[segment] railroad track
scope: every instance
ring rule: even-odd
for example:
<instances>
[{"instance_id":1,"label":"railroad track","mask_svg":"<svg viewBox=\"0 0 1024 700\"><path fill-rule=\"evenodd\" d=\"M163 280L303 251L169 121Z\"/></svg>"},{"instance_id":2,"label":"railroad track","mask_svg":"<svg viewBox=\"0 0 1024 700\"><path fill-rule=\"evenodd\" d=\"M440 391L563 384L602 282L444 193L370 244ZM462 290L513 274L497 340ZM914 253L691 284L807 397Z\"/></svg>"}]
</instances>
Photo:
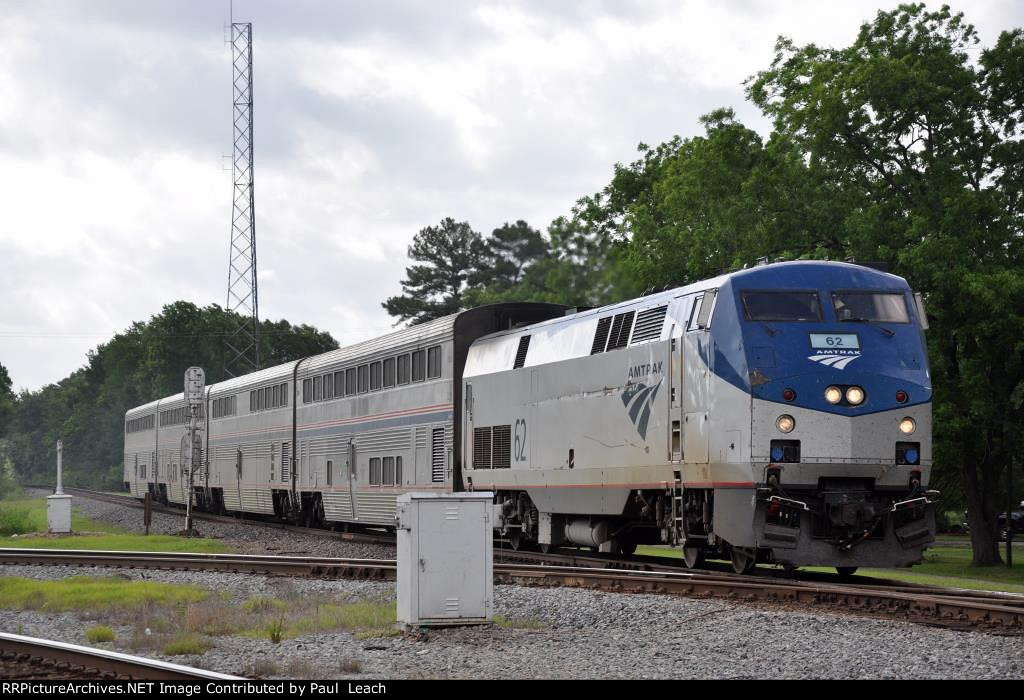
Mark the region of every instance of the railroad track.
<instances>
[{"instance_id":1,"label":"railroad track","mask_svg":"<svg viewBox=\"0 0 1024 700\"><path fill-rule=\"evenodd\" d=\"M538 551L506 549L495 544L495 560L511 564L534 564L563 567L608 569L687 574L699 573L685 567L682 561L664 557L636 555L625 557L618 555L585 553L571 550L562 550L545 554ZM782 581L781 585L819 584L843 587L855 586L859 590L886 590L897 594L946 596L952 593L959 598L972 598L981 603L1016 605L1014 601L1024 597L1012 594L937 587L860 576L855 582L825 572L788 571L762 568L757 569L757 577L773 577ZM284 564L273 564L282 557L229 555L234 561L208 561L206 568L211 569L219 565L225 570L259 573L262 565L262 573L293 575L334 575L314 569L341 566L344 572L341 577L379 577L364 575L369 571L337 562L357 560L321 559L317 565L308 557ZM394 544L395 538L392 533L359 531L339 531L298 526L270 520L237 516L219 515L197 511L193 514L196 519L234 524L247 524L354 542ZM144 508L142 502L131 496L77 488L65 488L66 492L93 499L139 509ZM750 580L751 576L734 574L726 564L717 569L712 562L698 572L703 576L719 578L724 581ZM179 516L183 513L178 507L152 504L154 511ZM169 563L166 568L183 568L182 563ZM302 573L304 568L311 568L311 573ZM147 568L154 568L154 563L150 562ZM361 576L352 572L365 572Z\"/></svg>"},{"instance_id":2,"label":"railroad track","mask_svg":"<svg viewBox=\"0 0 1024 700\"><path fill-rule=\"evenodd\" d=\"M49 640L12 634L0 633L0 661L5 679L35 679L46 678L79 679L105 678L112 679L190 681L204 680L223 681L245 680L238 677L161 661L104 650Z\"/></svg>"},{"instance_id":3,"label":"railroad track","mask_svg":"<svg viewBox=\"0 0 1024 700\"><path fill-rule=\"evenodd\" d=\"M654 593L821 606L901 617L912 621L956 627L981 627L1024 635L1024 596L928 587L851 584L772 579L766 577L691 571L644 571L586 566L564 566L548 563L495 563L494 570L495 582L521 585L575 587L626 593ZM395 560L347 559L320 557L280 557L256 555L131 552L99 552L79 550L0 549L0 563L100 567L228 571L250 573L327 578L352 578L374 580L395 580L397 569Z\"/></svg>"},{"instance_id":4,"label":"railroad track","mask_svg":"<svg viewBox=\"0 0 1024 700\"><path fill-rule=\"evenodd\" d=\"M193 520L239 525L239 524L252 525L352 542L383 544L395 544L394 535L382 532L358 531L338 531L326 529L306 527L270 520L238 515L220 515L197 510L192 511ZM113 494L86 489L65 487L64 492L98 501L111 503L141 510L145 507L140 500L128 495ZM152 512L184 517L184 511L177 506L166 506L153 502L151 506ZM33 486L42 489L47 487Z\"/></svg>"}]
</instances>

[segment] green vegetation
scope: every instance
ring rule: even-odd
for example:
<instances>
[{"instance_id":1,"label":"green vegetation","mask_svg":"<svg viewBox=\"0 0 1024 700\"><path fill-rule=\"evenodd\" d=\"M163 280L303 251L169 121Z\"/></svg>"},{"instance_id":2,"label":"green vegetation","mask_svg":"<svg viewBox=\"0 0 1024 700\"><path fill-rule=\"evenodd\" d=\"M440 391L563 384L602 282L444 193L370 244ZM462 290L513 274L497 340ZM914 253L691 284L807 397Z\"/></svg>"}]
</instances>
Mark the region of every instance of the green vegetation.
<instances>
[{"instance_id":1,"label":"green vegetation","mask_svg":"<svg viewBox=\"0 0 1024 700\"><path fill-rule=\"evenodd\" d=\"M84 517L74 508L72 518L72 527L75 532L89 534L77 534L66 536L9 537L14 534L35 533L45 533L47 529L47 507L46 498L0 501L0 535L6 535L7 539L0 539L0 546L19 548L68 549L88 549L122 551L146 551L219 553L229 551L226 545L217 540L201 538L182 538L171 535L145 535L129 533L121 528Z\"/></svg>"},{"instance_id":2,"label":"green vegetation","mask_svg":"<svg viewBox=\"0 0 1024 700\"><path fill-rule=\"evenodd\" d=\"M120 534L122 535L76 535L56 537L21 537L14 539L0 540L0 546L19 548L67 549L88 549L93 550L219 553L231 551L226 545L218 540L202 538L186 538L170 535Z\"/></svg>"},{"instance_id":3,"label":"green vegetation","mask_svg":"<svg viewBox=\"0 0 1024 700\"><path fill-rule=\"evenodd\" d=\"M286 609L288 605L283 601L275 598L259 595L248 599L243 604L243 611L249 614L262 614L274 611L282 611Z\"/></svg>"},{"instance_id":4,"label":"green vegetation","mask_svg":"<svg viewBox=\"0 0 1024 700\"><path fill-rule=\"evenodd\" d=\"M396 604L392 601L369 601L327 596L313 596L291 592L279 597L257 595L239 603L191 585L177 585L145 581L79 576L62 580L46 581L12 577L0 577L0 608L54 612L79 612L97 623L85 633L91 643L116 641L115 626L129 626L126 645L137 651L159 651L168 655L199 655L215 645L217 637L240 635L271 640L275 643L301 636L346 629L359 639L400 635L396 625ZM531 621L512 621L511 626L531 626ZM262 669L262 675L272 675L270 669Z\"/></svg>"},{"instance_id":5,"label":"green vegetation","mask_svg":"<svg viewBox=\"0 0 1024 700\"><path fill-rule=\"evenodd\" d=\"M937 546L925 551L925 561L910 568L859 569L854 579L861 576L904 581L916 584L998 591L1024 593L1024 543L1014 545L1014 565L1012 569L1004 566L995 567L974 565L967 537L940 537L945 546ZM641 545L637 547L637 554L681 559L681 549L664 546ZM828 567L804 567L800 571L817 571L835 574L835 569Z\"/></svg>"},{"instance_id":6,"label":"green vegetation","mask_svg":"<svg viewBox=\"0 0 1024 700\"><path fill-rule=\"evenodd\" d=\"M111 627L103 625L98 625L88 629L85 634L86 638L90 643L109 642L115 641L116 635L114 631Z\"/></svg>"},{"instance_id":7,"label":"green vegetation","mask_svg":"<svg viewBox=\"0 0 1024 700\"><path fill-rule=\"evenodd\" d=\"M645 289L678 286L751 264L762 258L856 260L883 263L926 296L931 326L927 339L934 390L934 486L943 491L944 507L969 511L974 564L997 565L996 518L1010 495L1020 502L1024 478L1016 479L1017 493L1005 493L1005 472L1024 448L1024 252L1023 103L1020 66L1024 55L1024 30L1005 30L987 47L962 14L910 3L870 17L847 47L829 48L779 38L771 62L746 81L746 99L772 123L764 136L740 122L731 106L715 110L701 118L702 133L639 147L635 162L614 164L608 184L550 223L544 236L522 220L498 228L486 237L451 216L420 230L413 240L403 293L383 303L396 319L419 322L477 304L508 300L532 300L594 305L630 297ZM180 390L182 371L191 364L207 367L209 382L220 381L227 357L222 338L239 320L218 307L175 302L145 323L137 323L90 353L87 366L54 385L14 397L7 372L0 367L0 465L10 463L20 480L43 479L53 473L55 438L64 438L68 483L108 488L122 482L122 422L125 409ZM329 335L283 321L262 323L261 354L267 366L337 347Z\"/></svg>"},{"instance_id":8,"label":"green vegetation","mask_svg":"<svg viewBox=\"0 0 1024 700\"><path fill-rule=\"evenodd\" d=\"M1024 313L1024 183L1019 166L1024 158L1024 105L1020 66L1024 52L1024 30L1006 30L987 48L961 13L914 4L876 13L847 47L802 46L780 37L770 66L747 79L747 98L773 124L767 137L739 122L732 107L718 109L702 117L703 134L640 147L637 161L615 165L610 181L601 191L578 201L569 219L557 219L548 230L548 252L537 251L529 227L505 228L502 240L473 238L483 251L456 285L445 286L456 240L423 228L408 253L418 264L407 268L406 296L384 302L392 315L417 320L473 302L524 299L582 302L624 298L628 290L679 286L756 263L759 258L855 260L883 263L926 296L931 327L927 339L934 393L934 483L949 508L968 509L975 564L997 565L996 516L1006 506L1005 472L1024 449ZM511 284L491 253L498 250L518 275ZM1020 477L1012 502L1019 502L1024 484ZM591 274L580 274L578 263L593 264Z\"/></svg>"},{"instance_id":9,"label":"green vegetation","mask_svg":"<svg viewBox=\"0 0 1024 700\"><path fill-rule=\"evenodd\" d=\"M6 507L0 506L0 535L7 536L35 531L35 521L28 508Z\"/></svg>"},{"instance_id":10,"label":"green vegetation","mask_svg":"<svg viewBox=\"0 0 1024 700\"><path fill-rule=\"evenodd\" d=\"M5 535L29 533L45 533L47 529L47 502L45 498L33 498L31 499L14 499L0 501L0 521L9 518L20 526L12 532L0 532ZM76 508L72 511L72 529L77 532L106 533L114 534L127 532L116 526L94 521L81 515Z\"/></svg>"},{"instance_id":11,"label":"green vegetation","mask_svg":"<svg viewBox=\"0 0 1024 700\"><path fill-rule=\"evenodd\" d=\"M199 635L186 633L177 636L165 643L162 649L163 653L170 656L179 655L201 655L213 645L210 642Z\"/></svg>"},{"instance_id":12,"label":"green vegetation","mask_svg":"<svg viewBox=\"0 0 1024 700\"><path fill-rule=\"evenodd\" d=\"M216 305L201 308L181 300L167 305L147 322L137 322L88 354L85 366L55 384L13 396L7 372L0 365L0 466L9 460L18 479L23 483L52 483L56 461L55 440L63 439L64 481L67 485L106 489L119 488L123 482L123 422L126 409L181 391L183 371L193 365L205 367L208 384L224 380L231 358L222 338L236 328L242 319ZM266 367L337 348L337 343L330 335L307 325L294 325L285 320L263 320L260 329L260 357ZM241 367L229 367L237 375Z\"/></svg>"},{"instance_id":13,"label":"green vegetation","mask_svg":"<svg viewBox=\"0 0 1024 700\"><path fill-rule=\"evenodd\" d=\"M385 636L391 632L396 621L396 607L394 603L348 602L337 603L321 601L306 603L297 600L288 606L287 617L280 611L270 614L274 617L263 625L250 629L245 633L250 636L278 641L308 634L339 629L359 632L367 636Z\"/></svg>"},{"instance_id":14,"label":"green vegetation","mask_svg":"<svg viewBox=\"0 0 1024 700\"><path fill-rule=\"evenodd\" d=\"M28 609L52 612L75 611L110 612L130 610L146 604L176 605L190 603L204 599L209 594L194 586L169 584L147 581L128 581L118 578L101 578L77 576L61 580L44 581L15 577L0 577L0 608Z\"/></svg>"}]
</instances>

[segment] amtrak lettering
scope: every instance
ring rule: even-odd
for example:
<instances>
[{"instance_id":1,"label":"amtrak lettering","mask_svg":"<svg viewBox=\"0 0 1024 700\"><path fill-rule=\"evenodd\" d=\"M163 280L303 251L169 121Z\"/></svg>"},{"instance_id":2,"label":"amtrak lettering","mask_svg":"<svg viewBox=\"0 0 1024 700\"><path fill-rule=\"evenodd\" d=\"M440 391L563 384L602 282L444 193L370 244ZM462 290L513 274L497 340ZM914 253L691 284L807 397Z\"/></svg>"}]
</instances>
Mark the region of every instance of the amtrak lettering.
<instances>
[{"instance_id":1,"label":"amtrak lettering","mask_svg":"<svg viewBox=\"0 0 1024 700\"><path fill-rule=\"evenodd\" d=\"M807 359L832 368L842 370L848 365L861 356L860 350L852 350L836 349L834 350L822 350L811 356L808 356Z\"/></svg>"},{"instance_id":2,"label":"amtrak lettering","mask_svg":"<svg viewBox=\"0 0 1024 700\"><path fill-rule=\"evenodd\" d=\"M651 363L634 366L629 368L628 373L628 380L632 381L641 377L645 377L651 374L659 374L663 372L663 362L654 362L656 363Z\"/></svg>"}]
</instances>

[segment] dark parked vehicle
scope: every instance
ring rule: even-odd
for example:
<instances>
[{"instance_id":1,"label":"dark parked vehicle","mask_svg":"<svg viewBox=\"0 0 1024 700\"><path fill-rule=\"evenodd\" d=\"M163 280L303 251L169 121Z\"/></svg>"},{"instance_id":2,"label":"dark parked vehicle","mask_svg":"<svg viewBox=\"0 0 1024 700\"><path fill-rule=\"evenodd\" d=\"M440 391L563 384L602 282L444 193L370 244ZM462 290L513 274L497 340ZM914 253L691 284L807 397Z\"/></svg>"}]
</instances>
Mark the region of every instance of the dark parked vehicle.
<instances>
[{"instance_id":1,"label":"dark parked vehicle","mask_svg":"<svg viewBox=\"0 0 1024 700\"><path fill-rule=\"evenodd\" d=\"M1020 536L1024 533L1024 502L1021 502L1021 509L1011 512L1010 525L1014 534L1014 539L1024 539ZM1006 518L1006 512L999 514L997 520L997 524L1000 541L1006 541L1009 533Z\"/></svg>"}]
</instances>

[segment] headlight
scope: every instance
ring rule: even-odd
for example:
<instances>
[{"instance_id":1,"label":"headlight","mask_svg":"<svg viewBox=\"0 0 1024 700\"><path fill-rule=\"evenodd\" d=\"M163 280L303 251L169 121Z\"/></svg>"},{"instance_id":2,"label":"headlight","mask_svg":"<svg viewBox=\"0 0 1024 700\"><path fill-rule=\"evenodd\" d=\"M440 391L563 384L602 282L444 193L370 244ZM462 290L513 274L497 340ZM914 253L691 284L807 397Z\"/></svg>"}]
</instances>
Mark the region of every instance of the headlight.
<instances>
[{"instance_id":1,"label":"headlight","mask_svg":"<svg viewBox=\"0 0 1024 700\"><path fill-rule=\"evenodd\" d=\"M778 417L776 421L776 426L779 431L783 433L790 433L795 427L795 421L793 417L785 414Z\"/></svg>"},{"instance_id":2,"label":"headlight","mask_svg":"<svg viewBox=\"0 0 1024 700\"><path fill-rule=\"evenodd\" d=\"M837 386L829 386L825 391L824 395L827 402L831 404L836 404L840 402L842 398L842 392Z\"/></svg>"},{"instance_id":3,"label":"headlight","mask_svg":"<svg viewBox=\"0 0 1024 700\"><path fill-rule=\"evenodd\" d=\"M850 386L846 392L846 400L852 405L859 405L865 400L865 394L862 388L855 386Z\"/></svg>"},{"instance_id":4,"label":"headlight","mask_svg":"<svg viewBox=\"0 0 1024 700\"><path fill-rule=\"evenodd\" d=\"M913 419L909 417L904 417L901 421L899 425L899 429L902 433L907 435L911 434L915 431L916 427L916 423Z\"/></svg>"}]
</instances>

